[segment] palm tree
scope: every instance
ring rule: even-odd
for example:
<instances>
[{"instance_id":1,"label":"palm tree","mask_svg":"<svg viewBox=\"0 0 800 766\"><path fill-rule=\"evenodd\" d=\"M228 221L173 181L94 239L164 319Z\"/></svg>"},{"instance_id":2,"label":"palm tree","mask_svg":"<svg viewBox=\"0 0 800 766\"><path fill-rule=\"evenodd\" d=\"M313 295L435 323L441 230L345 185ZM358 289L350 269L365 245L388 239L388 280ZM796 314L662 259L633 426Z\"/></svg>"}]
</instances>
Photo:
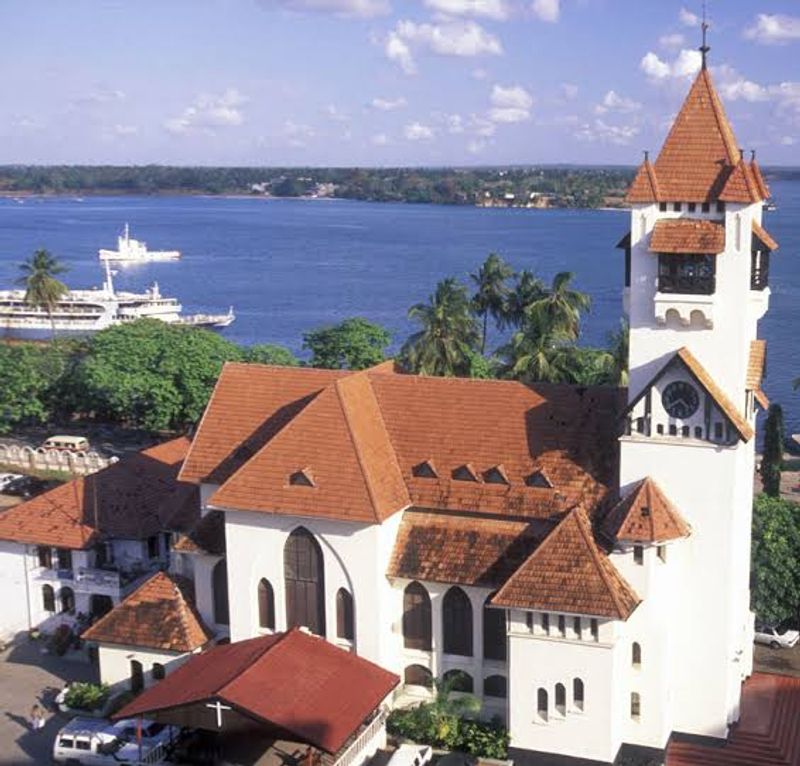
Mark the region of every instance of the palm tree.
<instances>
[{"instance_id":1,"label":"palm tree","mask_svg":"<svg viewBox=\"0 0 800 766\"><path fill-rule=\"evenodd\" d=\"M621 318L618 329L610 333L608 339L609 343L608 354L610 358L610 381L612 385L627 387L629 379L628 371L629 359L629 321L625 318Z\"/></svg>"},{"instance_id":2,"label":"palm tree","mask_svg":"<svg viewBox=\"0 0 800 766\"><path fill-rule=\"evenodd\" d=\"M534 319L536 327L541 328L547 336L554 334L560 337L565 336L572 340L577 340L580 329L580 316L582 311L588 311L591 301L589 296L573 289L570 284L574 276L572 272L561 272L555 275L551 287L544 296L530 304L525 309L528 319Z\"/></svg>"},{"instance_id":3,"label":"palm tree","mask_svg":"<svg viewBox=\"0 0 800 766\"><path fill-rule=\"evenodd\" d=\"M469 374L471 357L479 341L478 324L472 311L466 288L451 277L440 281L428 302L416 304L409 309L408 317L421 325L421 329L408 339L401 350L401 354L409 368L417 373L441 376L463 376Z\"/></svg>"},{"instance_id":4,"label":"palm tree","mask_svg":"<svg viewBox=\"0 0 800 766\"><path fill-rule=\"evenodd\" d=\"M38 249L31 257L29 261L23 262L20 266L22 275L17 279L17 283L25 288L25 301L31 306L44 309L47 313L51 323L53 339L55 339L55 325L52 314L57 303L69 290L56 276L66 271L67 267L62 264L46 249Z\"/></svg>"},{"instance_id":5,"label":"palm tree","mask_svg":"<svg viewBox=\"0 0 800 766\"><path fill-rule=\"evenodd\" d=\"M477 272L469 275L476 288L476 292L472 300L473 306L477 315L482 317L483 323L481 347L481 354L485 353L488 319L490 315L501 329L503 325L505 304L509 291L507 282L513 275L513 270L501 257L491 252Z\"/></svg>"},{"instance_id":6,"label":"palm tree","mask_svg":"<svg viewBox=\"0 0 800 766\"><path fill-rule=\"evenodd\" d=\"M533 382L574 382L580 374L581 359L575 352L574 340L569 332L557 327L553 328L545 324L542 316L535 314L526 318L519 330L514 333L509 343L499 350L499 355L505 359L504 372L508 377Z\"/></svg>"},{"instance_id":7,"label":"palm tree","mask_svg":"<svg viewBox=\"0 0 800 766\"><path fill-rule=\"evenodd\" d=\"M543 281L528 270L523 270L517 275L514 288L508 292L504 309L503 326L519 327L524 320L526 308L546 295L547 291Z\"/></svg>"}]
</instances>

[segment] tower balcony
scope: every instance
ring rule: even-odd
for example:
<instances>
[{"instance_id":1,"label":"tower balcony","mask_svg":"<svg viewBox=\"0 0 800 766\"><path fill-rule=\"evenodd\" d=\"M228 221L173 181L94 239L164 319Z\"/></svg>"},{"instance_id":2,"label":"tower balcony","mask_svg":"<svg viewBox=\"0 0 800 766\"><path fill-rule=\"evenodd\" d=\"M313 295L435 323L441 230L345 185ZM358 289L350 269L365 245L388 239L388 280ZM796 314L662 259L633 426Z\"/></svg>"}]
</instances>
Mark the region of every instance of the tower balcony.
<instances>
[{"instance_id":1,"label":"tower balcony","mask_svg":"<svg viewBox=\"0 0 800 766\"><path fill-rule=\"evenodd\" d=\"M705 329L710 329L714 327L714 317L717 300L715 294L664 291L659 283L659 289L654 298L655 318L658 324L664 325L671 320L677 320L681 326L687 327L693 326Z\"/></svg>"}]
</instances>

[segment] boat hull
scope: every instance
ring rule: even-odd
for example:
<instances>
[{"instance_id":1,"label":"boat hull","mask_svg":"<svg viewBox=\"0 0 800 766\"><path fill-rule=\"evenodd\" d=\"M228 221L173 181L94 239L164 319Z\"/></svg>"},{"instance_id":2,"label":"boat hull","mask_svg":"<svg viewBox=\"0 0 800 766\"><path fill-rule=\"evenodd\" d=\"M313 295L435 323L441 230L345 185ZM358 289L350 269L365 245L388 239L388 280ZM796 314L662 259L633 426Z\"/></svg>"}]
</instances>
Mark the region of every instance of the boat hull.
<instances>
[{"instance_id":1,"label":"boat hull","mask_svg":"<svg viewBox=\"0 0 800 766\"><path fill-rule=\"evenodd\" d=\"M181 255L179 251L156 251L150 252L145 256L140 257L123 255L117 251L105 250L99 250L99 257L101 261L105 261L119 263L140 263L164 261L172 261L180 259Z\"/></svg>"}]
</instances>

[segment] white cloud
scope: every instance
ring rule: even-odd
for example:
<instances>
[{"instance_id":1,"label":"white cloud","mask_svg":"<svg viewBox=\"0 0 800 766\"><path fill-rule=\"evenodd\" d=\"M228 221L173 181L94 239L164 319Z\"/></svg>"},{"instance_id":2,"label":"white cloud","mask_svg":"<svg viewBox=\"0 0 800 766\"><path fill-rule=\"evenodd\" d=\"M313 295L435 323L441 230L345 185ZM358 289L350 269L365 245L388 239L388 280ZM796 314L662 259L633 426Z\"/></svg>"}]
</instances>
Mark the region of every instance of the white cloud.
<instances>
[{"instance_id":1,"label":"white cloud","mask_svg":"<svg viewBox=\"0 0 800 766\"><path fill-rule=\"evenodd\" d=\"M683 7L679 10L679 20L682 25L689 27L695 27L699 25L701 20L699 16Z\"/></svg>"},{"instance_id":2,"label":"white cloud","mask_svg":"<svg viewBox=\"0 0 800 766\"><path fill-rule=\"evenodd\" d=\"M659 39L659 44L664 48L671 51L678 50L685 42L685 36L680 33L670 34L662 35Z\"/></svg>"},{"instance_id":3,"label":"white cloud","mask_svg":"<svg viewBox=\"0 0 800 766\"><path fill-rule=\"evenodd\" d=\"M560 90L563 96L566 100L571 101L577 98L579 92L579 88L576 84L570 83L562 83L560 86Z\"/></svg>"},{"instance_id":4,"label":"white cloud","mask_svg":"<svg viewBox=\"0 0 800 766\"><path fill-rule=\"evenodd\" d=\"M112 132L117 136L123 137L137 134L139 132L139 128L137 126L120 124L115 124L112 129Z\"/></svg>"},{"instance_id":5,"label":"white cloud","mask_svg":"<svg viewBox=\"0 0 800 766\"><path fill-rule=\"evenodd\" d=\"M627 145L639 134L639 127L631 125L625 125L617 126L608 124L603 120L598 118L592 123L586 123L575 133L575 137L581 141L594 142L602 142L617 145Z\"/></svg>"},{"instance_id":6,"label":"white cloud","mask_svg":"<svg viewBox=\"0 0 800 766\"><path fill-rule=\"evenodd\" d=\"M559 21L560 11L560 0L533 0L531 8L533 12L540 20L553 23Z\"/></svg>"},{"instance_id":7,"label":"white cloud","mask_svg":"<svg viewBox=\"0 0 800 766\"><path fill-rule=\"evenodd\" d=\"M509 15L505 0L424 0L425 6L437 12L453 16L468 16L483 17L498 20L504 20Z\"/></svg>"},{"instance_id":8,"label":"white cloud","mask_svg":"<svg viewBox=\"0 0 800 766\"><path fill-rule=\"evenodd\" d=\"M762 85L746 79L733 68L724 64L714 68L714 74L718 78L720 91L724 99L731 101L741 100L749 102L767 101L770 97L768 89Z\"/></svg>"},{"instance_id":9,"label":"white cloud","mask_svg":"<svg viewBox=\"0 0 800 766\"><path fill-rule=\"evenodd\" d=\"M460 134L464 132L465 128L463 118L458 114L449 114L451 115L446 115L445 120L447 127L448 133L453 134Z\"/></svg>"},{"instance_id":10,"label":"white cloud","mask_svg":"<svg viewBox=\"0 0 800 766\"><path fill-rule=\"evenodd\" d=\"M784 146L791 146L795 145L796 141L794 137L786 135L780 138L779 143Z\"/></svg>"},{"instance_id":11,"label":"white cloud","mask_svg":"<svg viewBox=\"0 0 800 766\"><path fill-rule=\"evenodd\" d=\"M405 126L404 131L405 138L410 141L428 141L433 139L435 135L434 129L419 122L413 122Z\"/></svg>"},{"instance_id":12,"label":"white cloud","mask_svg":"<svg viewBox=\"0 0 800 766\"><path fill-rule=\"evenodd\" d=\"M478 154L482 152L492 141L484 138L477 138L469 141L467 145L467 151L471 154Z\"/></svg>"},{"instance_id":13,"label":"white cloud","mask_svg":"<svg viewBox=\"0 0 800 766\"><path fill-rule=\"evenodd\" d=\"M530 110L533 105L533 97L520 85L505 87L494 84L491 95L491 101L492 107L489 113L490 121L497 123L514 123L526 121L530 118Z\"/></svg>"},{"instance_id":14,"label":"white cloud","mask_svg":"<svg viewBox=\"0 0 800 766\"><path fill-rule=\"evenodd\" d=\"M416 67L410 47L400 36L396 31L391 31L387 39L385 45L385 54L389 60L397 63L406 74L414 74L416 71Z\"/></svg>"},{"instance_id":15,"label":"white cloud","mask_svg":"<svg viewBox=\"0 0 800 766\"><path fill-rule=\"evenodd\" d=\"M604 114L610 112L625 113L629 113L637 111L641 108L641 104L627 97L622 96L618 94L613 90L609 90L605 95L601 103L595 106L594 110L596 114Z\"/></svg>"},{"instance_id":16,"label":"white cloud","mask_svg":"<svg viewBox=\"0 0 800 766\"><path fill-rule=\"evenodd\" d=\"M183 134L195 130L213 134L215 128L238 126L244 122L244 116L241 107L248 101L238 90L231 88L220 95L201 94L179 116L168 119L163 125L168 132L175 134Z\"/></svg>"},{"instance_id":17,"label":"white cloud","mask_svg":"<svg viewBox=\"0 0 800 766\"><path fill-rule=\"evenodd\" d=\"M471 133L481 138L488 138L494 135L496 131L496 124L484 116L474 114L471 115L468 128Z\"/></svg>"},{"instance_id":18,"label":"white cloud","mask_svg":"<svg viewBox=\"0 0 800 766\"><path fill-rule=\"evenodd\" d=\"M371 106L375 109L382 111L392 111L403 108L407 105L407 101L403 96L392 99L393 98L385 98L377 97L372 99Z\"/></svg>"},{"instance_id":19,"label":"white cloud","mask_svg":"<svg viewBox=\"0 0 800 766\"><path fill-rule=\"evenodd\" d=\"M651 80L664 80L672 77L676 78L689 77L697 73L700 69L702 61L701 53L697 50L687 49L682 49L678 55L672 62L664 61L655 53L649 52L643 57L640 63L640 68Z\"/></svg>"},{"instance_id":20,"label":"white cloud","mask_svg":"<svg viewBox=\"0 0 800 766\"><path fill-rule=\"evenodd\" d=\"M371 143L375 146L385 146L390 143L389 138L386 133L381 133L371 136Z\"/></svg>"},{"instance_id":21,"label":"white cloud","mask_svg":"<svg viewBox=\"0 0 800 766\"><path fill-rule=\"evenodd\" d=\"M294 148L304 148L307 144L308 139L313 138L315 134L314 129L306 124L296 123L292 120L288 120L284 123L283 130L283 134L289 145Z\"/></svg>"},{"instance_id":22,"label":"white cloud","mask_svg":"<svg viewBox=\"0 0 800 766\"><path fill-rule=\"evenodd\" d=\"M773 15L767 14L758 14L754 24L745 30L744 37L765 44L781 44L800 39L800 18L777 14Z\"/></svg>"},{"instance_id":23,"label":"white cloud","mask_svg":"<svg viewBox=\"0 0 800 766\"><path fill-rule=\"evenodd\" d=\"M331 120L335 122L347 122L350 118L348 114L337 107L333 104L329 104L323 110L325 115Z\"/></svg>"},{"instance_id":24,"label":"white cloud","mask_svg":"<svg viewBox=\"0 0 800 766\"><path fill-rule=\"evenodd\" d=\"M480 81L484 80L488 78L489 74L486 69L482 68L475 68L471 73L471 77L476 80Z\"/></svg>"},{"instance_id":25,"label":"white cloud","mask_svg":"<svg viewBox=\"0 0 800 766\"><path fill-rule=\"evenodd\" d=\"M292 10L298 11L331 13L338 16L349 17L371 17L388 14L392 8L387 0L261 0L262 4L268 7L282 7Z\"/></svg>"}]
</instances>

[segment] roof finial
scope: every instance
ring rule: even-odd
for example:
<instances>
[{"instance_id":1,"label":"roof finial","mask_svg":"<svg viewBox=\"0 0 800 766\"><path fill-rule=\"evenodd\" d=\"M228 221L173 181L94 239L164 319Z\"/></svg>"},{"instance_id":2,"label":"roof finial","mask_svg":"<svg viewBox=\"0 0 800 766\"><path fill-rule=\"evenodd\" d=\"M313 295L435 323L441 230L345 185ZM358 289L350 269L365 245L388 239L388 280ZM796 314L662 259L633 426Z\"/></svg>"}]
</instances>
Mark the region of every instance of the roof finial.
<instances>
[{"instance_id":1,"label":"roof finial","mask_svg":"<svg viewBox=\"0 0 800 766\"><path fill-rule=\"evenodd\" d=\"M704 0L702 10L702 22L701 26L702 32L702 44L699 49L702 56L702 69L707 70L707 55L711 48L707 44L707 31L709 28L706 17L706 2Z\"/></svg>"},{"instance_id":2,"label":"roof finial","mask_svg":"<svg viewBox=\"0 0 800 766\"><path fill-rule=\"evenodd\" d=\"M740 155L740 161L744 162L744 149L742 148L739 149Z\"/></svg>"},{"instance_id":3,"label":"roof finial","mask_svg":"<svg viewBox=\"0 0 800 766\"><path fill-rule=\"evenodd\" d=\"M756 160L756 151L755 149L751 149L751 162L755 162Z\"/></svg>"},{"instance_id":4,"label":"roof finial","mask_svg":"<svg viewBox=\"0 0 800 766\"><path fill-rule=\"evenodd\" d=\"M645 149L646 150L643 150L644 157L644 161L646 162L649 161L649 150Z\"/></svg>"}]
</instances>

